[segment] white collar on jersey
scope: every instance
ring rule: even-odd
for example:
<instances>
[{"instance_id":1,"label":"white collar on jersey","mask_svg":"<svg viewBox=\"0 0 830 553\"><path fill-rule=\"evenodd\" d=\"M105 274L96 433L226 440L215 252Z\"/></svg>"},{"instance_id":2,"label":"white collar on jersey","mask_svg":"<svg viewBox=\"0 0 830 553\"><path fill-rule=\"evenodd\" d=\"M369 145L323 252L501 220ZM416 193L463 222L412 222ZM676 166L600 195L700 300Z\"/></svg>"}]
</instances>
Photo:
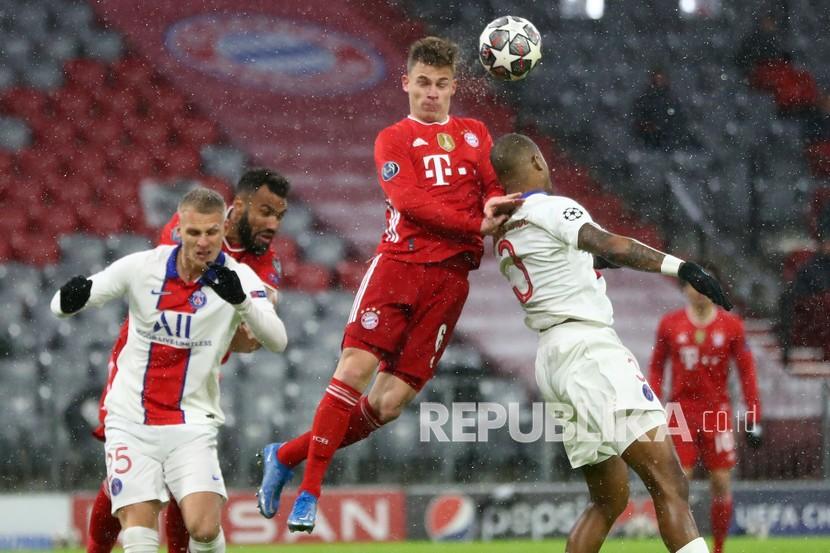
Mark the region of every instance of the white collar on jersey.
<instances>
[{"instance_id":1,"label":"white collar on jersey","mask_svg":"<svg viewBox=\"0 0 830 553\"><path fill-rule=\"evenodd\" d=\"M430 122L432 123L425 122L410 114L409 113L408 118L419 123L423 125L443 125L447 124L450 120L450 116L448 115L446 119L444 121L438 122Z\"/></svg>"},{"instance_id":2,"label":"white collar on jersey","mask_svg":"<svg viewBox=\"0 0 830 553\"><path fill-rule=\"evenodd\" d=\"M225 236L223 239L223 243L227 251L237 253L235 252L240 252L245 251L245 247L236 248L232 247ZM233 209L232 206L227 209L225 214L226 220L229 219L231 213Z\"/></svg>"}]
</instances>

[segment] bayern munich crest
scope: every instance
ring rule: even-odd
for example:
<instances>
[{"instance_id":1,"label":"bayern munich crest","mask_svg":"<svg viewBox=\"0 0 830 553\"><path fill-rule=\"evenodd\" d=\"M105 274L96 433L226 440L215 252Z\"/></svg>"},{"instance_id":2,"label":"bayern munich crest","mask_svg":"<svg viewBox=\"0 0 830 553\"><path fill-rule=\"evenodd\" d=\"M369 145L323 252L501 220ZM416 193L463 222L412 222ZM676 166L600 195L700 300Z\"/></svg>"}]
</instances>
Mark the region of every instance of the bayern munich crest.
<instances>
[{"instance_id":1,"label":"bayern munich crest","mask_svg":"<svg viewBox=\"0 0 830 553\"><path fill-rule=\"evenodd\" d=\"M343 32L335 32L310 23L258 14L205 14L182 19L169 27L166 32L165 47L181 63L217 78L289 95L312 94L329 96L352 93L371 88L385 76L385 65L372 43L364 36L353 36Z\"/></svg>"}]
</instances>

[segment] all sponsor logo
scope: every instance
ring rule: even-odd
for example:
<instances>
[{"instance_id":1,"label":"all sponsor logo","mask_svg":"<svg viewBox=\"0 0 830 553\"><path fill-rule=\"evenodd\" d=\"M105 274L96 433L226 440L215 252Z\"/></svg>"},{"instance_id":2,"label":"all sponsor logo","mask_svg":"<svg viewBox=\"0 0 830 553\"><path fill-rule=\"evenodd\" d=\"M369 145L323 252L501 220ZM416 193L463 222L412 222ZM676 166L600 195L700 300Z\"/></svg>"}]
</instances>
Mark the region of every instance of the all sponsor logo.
<instances>
[{"instance_id":1,"label":"all sponsor logo","mask_svg":"<svg viewBox=\"0 0 830 553\"><path fill-rule=\"evenodd\" d=\"M377 52L378 48L364 36L356 36L300 20L278 18L264 14L202 14L179 20L168 28L165 35L165 47L180 63L210 75L240 85L263 88L285 95L304 95L311 91L316 95L331 96L353 93L371 88L383 78L386 72L383 59Z\"/></svg>"}]
</instances>

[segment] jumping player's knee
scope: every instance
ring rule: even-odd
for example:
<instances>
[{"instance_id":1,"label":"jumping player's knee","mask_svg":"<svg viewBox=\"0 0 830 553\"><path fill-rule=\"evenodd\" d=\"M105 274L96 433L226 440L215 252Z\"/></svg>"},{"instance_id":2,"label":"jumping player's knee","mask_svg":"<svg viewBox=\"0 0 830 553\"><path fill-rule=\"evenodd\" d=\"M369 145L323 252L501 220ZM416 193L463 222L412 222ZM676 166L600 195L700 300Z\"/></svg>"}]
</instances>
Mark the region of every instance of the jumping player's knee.
<instances>
[{"instance_id":1,"label":"jumping player's knee","mask_svg":"<svg viewBox=\"0 0 830 553\"><path fill-rule=\"evenodd\" d=\"M374 374L378 364L378 360L375 355L366 351L356 348L345 348L342 353L335 372L335 378L361 391L366 387Z\"/></svg>"},{"instance_id":2,"label":"jumping player's knee","mask_svg":"<svg viewBox=\"0 0 830 553\"><path fill-rule=\"evenodd\" d=\"M408 402L403 401L396 394L388 393L381 396L377 405L372 405L378 416L379 422L386 424L398 418L401 414L404 408Z\"/></svg>"}]
</instances>

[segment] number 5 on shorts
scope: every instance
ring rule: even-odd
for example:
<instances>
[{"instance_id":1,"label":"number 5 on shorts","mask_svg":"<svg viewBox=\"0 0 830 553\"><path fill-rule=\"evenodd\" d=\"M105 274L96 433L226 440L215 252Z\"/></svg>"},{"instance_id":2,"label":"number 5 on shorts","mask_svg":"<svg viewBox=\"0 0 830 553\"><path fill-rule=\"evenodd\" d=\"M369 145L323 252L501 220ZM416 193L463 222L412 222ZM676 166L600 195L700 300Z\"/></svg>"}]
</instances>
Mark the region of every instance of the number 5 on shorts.
<instances>
[{"instance_id":1,"label":"number 5 on shorts","mask_svg":"<svg viewBox=\"0 0 830 553\"><path fill-rule=\"evenodd\" d=\"M108 468L112 465L114 474L124 474L132 468L132 462L130 457L126 454L128 447L124 445L115 447L114 456L111 452L107 452L106 459L106 463Z\"/></svg>"}]
</instances>

